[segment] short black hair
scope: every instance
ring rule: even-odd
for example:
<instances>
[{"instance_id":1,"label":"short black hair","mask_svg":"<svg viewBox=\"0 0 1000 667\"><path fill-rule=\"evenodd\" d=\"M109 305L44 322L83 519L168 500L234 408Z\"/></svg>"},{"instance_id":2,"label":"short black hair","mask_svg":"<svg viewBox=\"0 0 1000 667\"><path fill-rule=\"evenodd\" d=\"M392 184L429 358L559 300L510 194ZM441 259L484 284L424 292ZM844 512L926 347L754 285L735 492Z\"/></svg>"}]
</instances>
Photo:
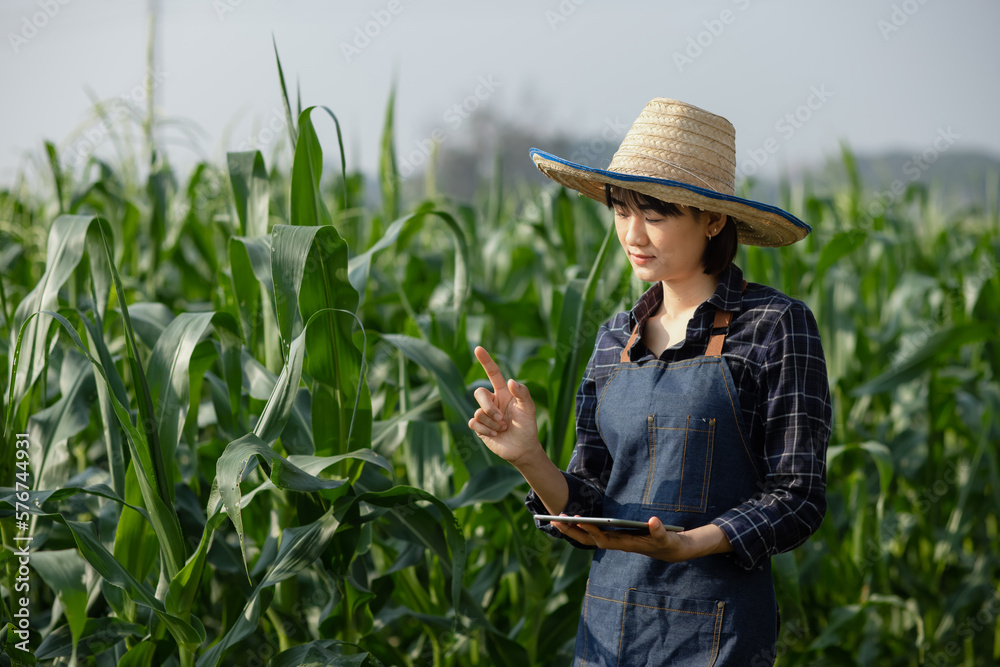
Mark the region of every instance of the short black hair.
<instances>
[{"instance_id":1,"label":"short black hair","mask_svg":"<svg viewBox=\"0 0 1000 667\"><path fill-rule=\"evenodd\" d=\"M738 244L738 236L735 224L732 218L728 217L726 223L719 232L709 240L702 258L704 273L711 275L719 274L731 265L735 257ZM605 188L606 205L612 210L616 205L629 209L641 211L650 210L666 217L676 217L683 214L677 204L665 201L631 190L614 187L606 183ZM688 207L697 220L702 210L696 207Z\"/></svg>"}]
</instances>

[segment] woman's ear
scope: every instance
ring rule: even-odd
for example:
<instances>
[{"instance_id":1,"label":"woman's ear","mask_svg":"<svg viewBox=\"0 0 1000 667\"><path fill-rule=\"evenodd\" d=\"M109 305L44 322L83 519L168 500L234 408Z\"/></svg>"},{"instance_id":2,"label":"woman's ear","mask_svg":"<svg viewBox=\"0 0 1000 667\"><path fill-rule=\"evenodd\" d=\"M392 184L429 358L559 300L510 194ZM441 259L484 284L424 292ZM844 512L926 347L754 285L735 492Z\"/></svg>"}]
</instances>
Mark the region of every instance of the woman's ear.
<instances>
[{"instance_id":1,"label":"woman's ear","mask_svg":"<svg viewBox=\"0 0 1000 667\"><path fill-rule=\"evenodd\" d=\"M711 237L716 236L725 226L729 217L721 212L701 210L699 222L706 224L706 233Z\"/></svg>"}]
</instances>

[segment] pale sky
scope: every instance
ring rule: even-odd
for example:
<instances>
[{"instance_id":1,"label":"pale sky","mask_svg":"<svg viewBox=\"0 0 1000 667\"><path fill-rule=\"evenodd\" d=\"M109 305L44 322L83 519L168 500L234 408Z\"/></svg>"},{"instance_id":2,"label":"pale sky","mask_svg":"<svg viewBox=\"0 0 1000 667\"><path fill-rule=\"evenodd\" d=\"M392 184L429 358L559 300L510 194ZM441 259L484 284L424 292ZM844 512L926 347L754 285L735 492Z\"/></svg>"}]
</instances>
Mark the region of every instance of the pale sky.
<instances>
[{"instance_id":1,"label":"pale sky","mask_svg":"<svg viewBox=\"0 0 1000 667\"><path fill-rule=\"evenodd\" d=\"M183 166L202 156L223 162L225 151L258 144L268 158L276 140L266 128L284 123L271 38L275 36L290 89L301 83L303 106L326 105L339 114L351 167L372 169L376 164L384 111L393 77L398 81L396 145L401 156L420 150L435 131L445 142L460 136L466 108L486 108L536 132L540 149L552 130L617 143L649 99L662 96L687 101L728 118L737 128L737 157L742 169L773 177L837 154L842 140L860 154L896 149L920 153L948 132L951 147L1000 153L997 111L1000 107L1000 1L991 0L843 0L836 2L777 0L668 1L510 0L492 3L450 0L269 1L261 0L161 0L159 11L155 100L167 116L200 128L199 153L184 145L168 145L171 162ZM40 154L43 139L54 140L66 157L88 147L86 131L99 152L110 148L100 129L88 124L88 88L102 99L140 100L145 69L149 3L135 0L1 0L0 88L5 92L0 113L0 183L9 184L28 153ZM336 149L331 122L315 115L328 156ZM180 136L176 130L164 130L163 138Z\"/></svg>"}]
</instances>

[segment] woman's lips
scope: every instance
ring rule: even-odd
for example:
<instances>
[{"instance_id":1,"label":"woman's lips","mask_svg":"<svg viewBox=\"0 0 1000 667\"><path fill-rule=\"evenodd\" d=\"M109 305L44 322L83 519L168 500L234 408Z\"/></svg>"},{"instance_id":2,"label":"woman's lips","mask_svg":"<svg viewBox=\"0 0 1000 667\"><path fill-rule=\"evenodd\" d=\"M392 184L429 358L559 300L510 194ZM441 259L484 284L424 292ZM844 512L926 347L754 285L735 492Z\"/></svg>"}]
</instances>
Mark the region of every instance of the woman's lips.
<instances>
[{"instance_id":1,"label":"woman's lips","mask_svg":"<svg viewBox=\"0 0 1000 667\"><path fill-rule=\"evenodd\" d=\"M650 256L633 253L630 252L629 255L631 260L635 263L639 265L647 264L655 259L655 256Z\"/></svg>"}]
</instances>

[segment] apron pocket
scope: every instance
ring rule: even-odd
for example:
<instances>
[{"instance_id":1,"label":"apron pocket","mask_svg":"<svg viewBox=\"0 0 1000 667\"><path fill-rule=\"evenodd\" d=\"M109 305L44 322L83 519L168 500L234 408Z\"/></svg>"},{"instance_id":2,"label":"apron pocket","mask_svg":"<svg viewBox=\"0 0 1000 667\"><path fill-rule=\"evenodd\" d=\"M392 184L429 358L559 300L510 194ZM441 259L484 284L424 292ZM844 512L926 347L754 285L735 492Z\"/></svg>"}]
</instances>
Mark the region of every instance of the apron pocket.
<instances>
[{"instance_id":1,"label":"apron pocket","mask_svg":"<svg viewBox=\"0 0 1000 667\"><path fill-rule=\"evenodd\" d=\"M625 595L621 648L622 660L617 664L633 666L646 665L668 665L679 667L711 667L715 664L719 651L725 603L720 601L689 599L642 592L630 588Z\"/></svg>"},{"instance_id":2,"label":"apron pocket","mask_svg":"<svg viewBox=\"0 0 1000 667\"><path fill-rule=\"evenodd\" d=\"M680 667L713 667L719 653L725 603L720 601L692 599L594 585L588 581L576 644L574 665L631 667L668 665Z\"/></svg>"},{"instance_id":3,"label":"apron pocket","mask_svg":"<svg viewBox=\"0 0 1000 667\"><path fill-rule=\"evenodd\" d=\"M574 665L615 665L628 663L620 663L622 634L622 623L624 608L624 591L620 589L593 585L588 581L576 642Z\"/></svg>"},{"instance_id":4,"label":"apron pocket","mask_svg":"<svg viewBox=\"0 0 1000 667\"><path fill-rule=\"evenodd\" d=\"M649 463L647 477L642 499L642 508L667 511L704 513L707 509L714 447L716 420L691 416L665 416L649 415L648 420L648 449Z\"/></svg>"}]
</instances>

